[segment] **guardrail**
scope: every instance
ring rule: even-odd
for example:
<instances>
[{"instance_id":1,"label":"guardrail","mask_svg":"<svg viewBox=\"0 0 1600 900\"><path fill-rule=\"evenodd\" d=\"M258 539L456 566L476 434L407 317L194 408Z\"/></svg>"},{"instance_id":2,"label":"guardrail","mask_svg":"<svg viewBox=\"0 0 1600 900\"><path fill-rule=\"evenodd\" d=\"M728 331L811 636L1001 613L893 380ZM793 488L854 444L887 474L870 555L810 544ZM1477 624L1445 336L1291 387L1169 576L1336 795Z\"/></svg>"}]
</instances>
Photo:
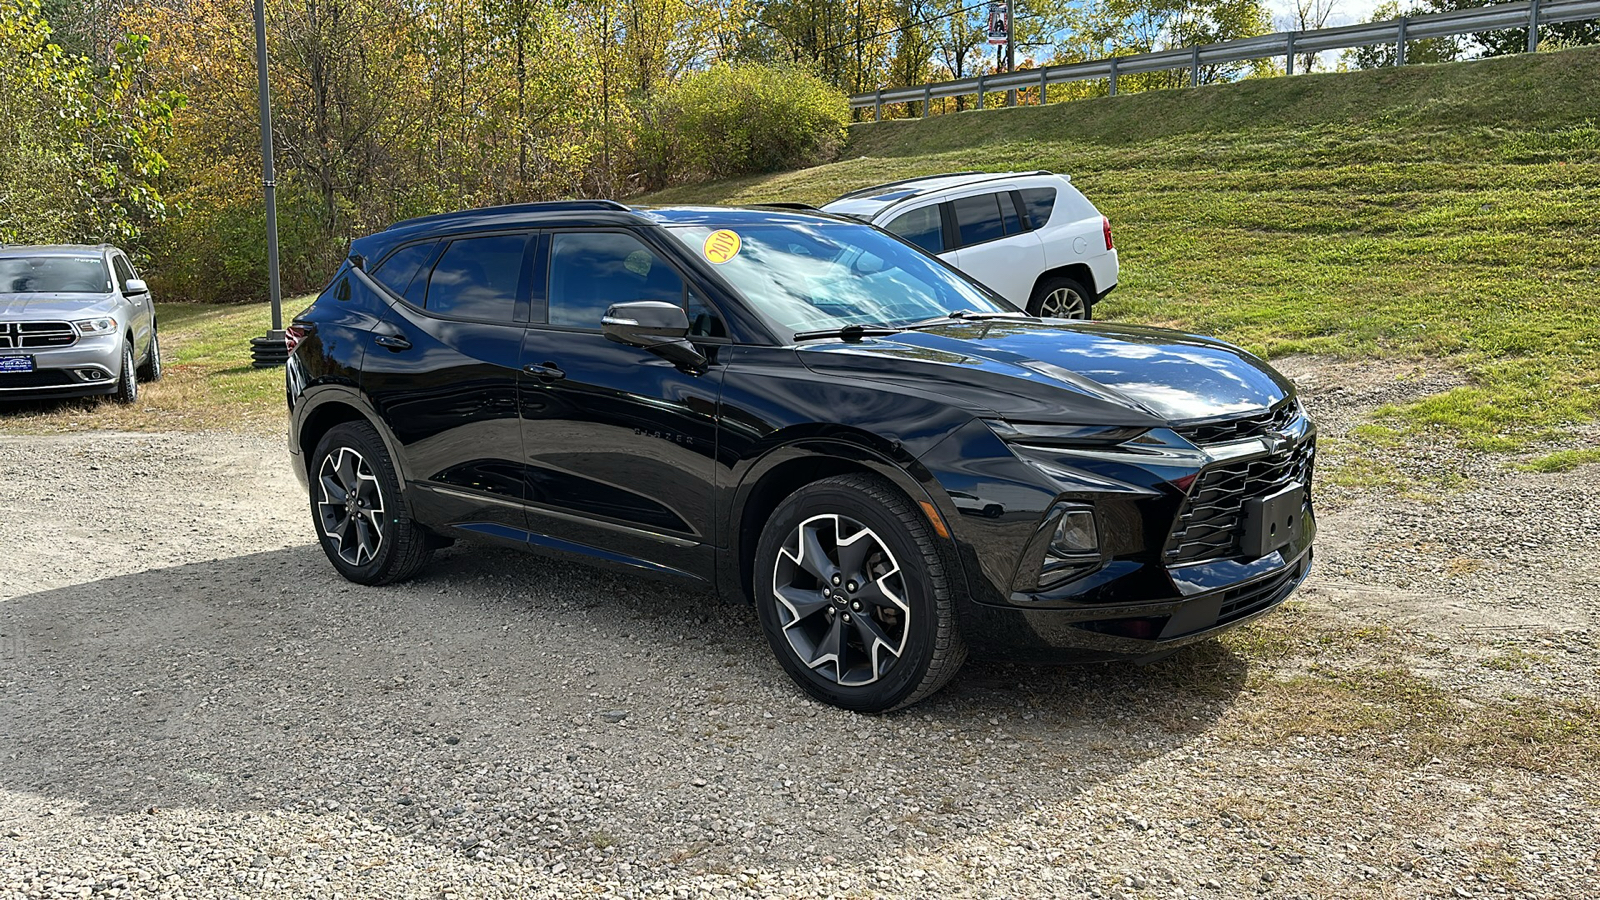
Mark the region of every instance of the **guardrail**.
<instances>
[{"instance_id":1,"label":"guardrail","mask_svg":"<svg viewBox=\"0 0 1600 900\"><path fill-rule=\"evenodd\" d=\"M1469 9L1307 31L1282 32L1218 43L1005 73L989 74L957 80L884 90L850 97L851 109L874 108L874 120L881 120L883 104L922 101L922 117L927 117L932 100L975 93L981 110L985 93L1039 87L1041 104L1048 101L1048 85L1077 81L1109 79L1110 94L1116 94L1118 75L1190 68L1190 86L1198 86L1201 66L1285 56L1287 74L1294 74L1294 55L1391 43L1397 46L1396 65L1404 65L1407 41L1518 27L1529 28L1528 52L1537 50L1537 26L1600 18L1600 0L1528 0Z\"/></svg>"}]
</instances>

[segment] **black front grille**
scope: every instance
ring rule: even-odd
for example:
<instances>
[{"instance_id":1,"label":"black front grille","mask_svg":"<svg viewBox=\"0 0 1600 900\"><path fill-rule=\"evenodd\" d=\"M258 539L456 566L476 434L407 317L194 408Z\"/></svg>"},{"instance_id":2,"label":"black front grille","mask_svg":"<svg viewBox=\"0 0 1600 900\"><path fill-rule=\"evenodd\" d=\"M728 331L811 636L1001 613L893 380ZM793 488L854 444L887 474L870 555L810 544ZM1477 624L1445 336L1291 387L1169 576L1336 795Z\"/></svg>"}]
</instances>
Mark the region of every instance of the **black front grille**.
<instances>
[{"instance_id":1,"label":"black front grille","mask_svg":"<svg viewBox=\"0 0 1600 900\"><path fill-rule=\"evenodd\" d=\"M1243 506L1248 500L1268 496L1296 482L1309 490L1314 464L1314 439L1269 455L1214 464L1200 473L1174 525L1165 550L1165 560L1168 565L1235 557L1239 555L1244 526Z\"/></svg>"},{"instance_id":2,"label":"black front grille","mask_svg":"<svg viewBox=\"0 0 1600 900\"><path fill-rule=\"evenodd\" d=\"M80 384L66 370L46 369L30 372L0 373L0 388L40 388L74 386Z\"/></svg>"},{"instance_id":3,"label":"black front grille","mask_svg":"<svg viewBox=\"0 0 1600 900\"><path fill-rule=\"evenodd\" d=\"M1305 562L1251 584L1229 590L1223 597L1223 602L1219 610L1218 624L1224 624L1282 600L1287 595L1287 591L1303 577Z\"/></svg>"},{"instance_id":4,"label":"black front grille","mask_svg":"<svg viewBox=\"0 0 1600 900\"><path fill-rule=\"evenodd\" d=\"M0 350L11 349L43 349L70 346L77 341L77 332L70 322L0 322Z\"/></svg>"},{"instance_id":5,"label":"black front grille","mask_svg":"<svg viewBox=\"0 0 1600 900\"><path fill-rule=\"evenodd\" d=\"M1174 430L1189 441L1198 445L1219 443L1265 435L1271 432L1282 432L1291 425L1296 415L1295 400L1289 399L1270 409L1257 414L1228 419L1224 421L1213 421L1174 426Z\"/></svg>"}]
</instances>

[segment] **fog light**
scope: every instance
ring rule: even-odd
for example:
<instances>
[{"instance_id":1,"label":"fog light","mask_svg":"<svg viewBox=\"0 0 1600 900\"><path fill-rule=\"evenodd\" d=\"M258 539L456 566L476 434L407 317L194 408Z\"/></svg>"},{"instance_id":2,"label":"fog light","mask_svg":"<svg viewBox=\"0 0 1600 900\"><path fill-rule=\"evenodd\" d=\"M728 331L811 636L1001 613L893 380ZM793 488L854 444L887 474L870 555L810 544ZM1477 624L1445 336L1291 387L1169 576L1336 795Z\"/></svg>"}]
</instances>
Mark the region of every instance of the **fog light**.
<instances>
[{"instance_id":1,"label":"fog light","mask_svg":"<svg viewBox=\"0 0 1600 900\"><path fill-rule=\"evenodd\" d=\"M1091 508L1068 508L1061 514L1049 547L1052 556L1067 558L1099 553L1099 549L1095 517Z\"/></svg>"},{"instance_id":2,"label":"fog light","mask_svg":"<svg viewBox=\"0 0 1600 900\"><path fill-rule=\"evenodd\" d=\"M95 381L102 380L108 377L106 373L98 369L87 368L78 370L79 377L87 381Z\"/></svg>"}]
</instances>

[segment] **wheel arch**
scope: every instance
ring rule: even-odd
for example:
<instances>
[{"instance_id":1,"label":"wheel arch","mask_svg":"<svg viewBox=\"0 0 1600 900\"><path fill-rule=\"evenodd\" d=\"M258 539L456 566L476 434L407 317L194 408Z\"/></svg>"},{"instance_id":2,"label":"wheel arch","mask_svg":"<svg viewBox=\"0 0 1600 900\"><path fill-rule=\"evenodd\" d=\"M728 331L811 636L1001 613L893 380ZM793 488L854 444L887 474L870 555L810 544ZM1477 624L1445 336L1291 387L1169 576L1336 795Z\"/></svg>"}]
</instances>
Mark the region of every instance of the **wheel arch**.
<instances>
[{"instance_id":1,"label":"wheel arch","mask_svg":"<svg viewBox=\"0 0 1600 900\"><path fill-rule=\"evenodd\" d=\"M930 517L936 537L949 551L947 558L959 569L951 574L963 578L942 504L935 502L925 482L887 452L892 447L874 448L871 436L862 436L866 441L842 440L838 437L801 439L769 451L746 475L736 491L728 545L732 563L736 564L738 593L745 598L753 598L755 553L762 529L774 510L787 498L811 482L844 474L871 474L885 479ZM913 460L910 467L921 468Z\"/></svg>"},{"instance_id":2,"label":"wheel arch","mask_svg":"<svg viewBox=\"0 0 1600 900\"><path fill-rule=\"evenodd\" d=\"M1092 295L1086 299L1086 304L1093 304L1101 293L1096 284L1092 269L1086 263L1077 262L1045 270L1036 279L1029 295L1029 305L1031 305L1041 287L1046 281L1060 277L1072 278L1085 286Z\"/></svg>"},{"instance_id":3,"label":"wheel arch","mask_svg":"<svg viewBox=\"0 0 1600 900\"><path fill-rule=\"evenodd\" d=\"M317 393L308 392L298 400L293 418L294 429L291 435L292 449L298 455L303 472L309 481L311 460L317 445L329 430L341 424L352 422L363 422L373 427L384 444L401 482L402 499L409 507L405 487L408 477L408 467L397 440L381 419L370 410L358 395L340 388L328 387Z\"/></svg>"}]
</instances>

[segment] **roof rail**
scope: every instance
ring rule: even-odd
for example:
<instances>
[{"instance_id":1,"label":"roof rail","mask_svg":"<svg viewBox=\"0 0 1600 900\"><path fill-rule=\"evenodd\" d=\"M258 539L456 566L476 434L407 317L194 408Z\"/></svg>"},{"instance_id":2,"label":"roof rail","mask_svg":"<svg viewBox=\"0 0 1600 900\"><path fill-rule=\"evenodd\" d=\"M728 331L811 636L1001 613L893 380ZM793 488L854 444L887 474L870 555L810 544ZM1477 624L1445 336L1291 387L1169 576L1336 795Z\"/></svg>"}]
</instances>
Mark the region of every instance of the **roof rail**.
<instances>
[{"instance_id":1,"label":"roof rail","mask_svg":"<svg viewBox=\"0 0 1600 900\"><path fill-rule=\"evenodd\" d=\"M603 199L578 199L576 200L544 201L469 209L405 219L391 224L390 229L428 222L433 222L474 215L578 211L610 211L633 212L631 208L615 200Z\"/></svg>"},{"instance_id":2,"label":"roof rail","mask_svg":"<svg viewBox=\"0 0 1600 900\"><path fill-rule=\"evenodd\" d=\"M1022 176L1050 175L1054 173L1047 170L1035 170L1026 172L989 173L974 171L957 172L926 176L887 183L857 190L843 195L837 199L841 200L878 192L886 189L934 179L967 176L986 176L971 183Z\"/></svg>"},{"instance_id":3,"label":"roof rail","mask_svg":"<svg viewBox=\"0 0 1600 900\"><path fill-rule=\"evenodd\" d=\"M981 175L985 173L974 170L936 174L916 177L889 182L862 188L843 194L838 199L845 199L877 192L889 188L935 179L972 175Z\"/></svg>"}]
</instances>

